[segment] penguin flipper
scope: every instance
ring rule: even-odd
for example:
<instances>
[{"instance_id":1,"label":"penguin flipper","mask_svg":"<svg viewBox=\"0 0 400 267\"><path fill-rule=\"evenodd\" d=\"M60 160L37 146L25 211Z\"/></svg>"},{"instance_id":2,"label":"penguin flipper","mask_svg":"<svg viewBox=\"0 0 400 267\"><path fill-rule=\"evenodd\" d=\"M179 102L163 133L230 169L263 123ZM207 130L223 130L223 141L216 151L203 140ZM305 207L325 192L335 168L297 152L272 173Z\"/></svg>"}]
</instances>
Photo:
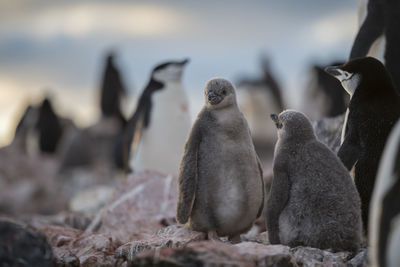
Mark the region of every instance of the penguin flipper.
<instances>
[{"instance_id":1,"label":"penguin flipper","mask_svg":"<svg viewBox=\"0 0 400 267\"><path fill-rule=\"evenodd\" d=\"M358 32L352 47L350 55L350 59L367 56L368 52L374 41L382 35L384 30L384 14L382 5L381 1L368 1L368 12L366 17Z\"/></svg>"},{"instance_id":2,"label":"penguin flipper","mask_svg":"<svg viewBox=\"0 0 400 267\"><path fill-rule=\"evenodd\" d=\"M192 211L193 206L195 199L195 195L197 184L197 175L198 167L197 163L198 159L198 150L201 139L201 134L199 129L199 125L198 120L192 128L191 132L185 146L183 157L180 165L178 177L178 183L179 195L177 207L177 213L176 218L179 223L184 224L187 222Z\"/></svg>"},{"instance_id":3,"label":"penguin flipper","mask_svg":"<svg viewBox=\"0 0 400 267\"><path fill-rule=\"evenodd\" d=\"M257 218L260 217L263 211L264 207L265 190L264 183L263 175L263 171L259 157L257 155L258 170L259 168L260 175L262 186L262 201L261 205L257 214Z\"/></svg>"},{"instance_id":4,"label":"penguin flipper","mask_svg":"<svg viewBox=\"0 0 400 267\"><path fill-rule=\"evenodd\" d=\"M266 220L269 240L271 244L280 244L279 231L279 218L281 213L285 207L287 202L289 198L290 186L289 178L287 174L284 170L277 170L274 167L274 175L267 205L266 214Z\"/></svg>"},{"instance_id":5,"label":"penguin flipper","mask_svg":"<svg viewBox=\"0 0 400 267\"><path fill-rule=\"evenodd\" d=\"M143 127L145 126L147 113L145 109L138 109L133 116L127 123L124 135L123 147L122 152L123 150L123 162L124 168L127 172L129 169L129 159L136 153L138 145L139 145L141 136L143 131Z\"/></svg>"},{"instance_id":6,"label":"penguin flipper","mask_svg":"<svg viewBox=\"0 0 400 267\"><path fill-rule=\"evenodd\" d=\"M359 147L358 140L355 130L349 127L347 127L347 131L346 136L343 143L340 148L337 155L340 158L342 162L349 171L353 168L354 165L357 161L359 157L360 145Z\"/></svg>"}]
</instances>

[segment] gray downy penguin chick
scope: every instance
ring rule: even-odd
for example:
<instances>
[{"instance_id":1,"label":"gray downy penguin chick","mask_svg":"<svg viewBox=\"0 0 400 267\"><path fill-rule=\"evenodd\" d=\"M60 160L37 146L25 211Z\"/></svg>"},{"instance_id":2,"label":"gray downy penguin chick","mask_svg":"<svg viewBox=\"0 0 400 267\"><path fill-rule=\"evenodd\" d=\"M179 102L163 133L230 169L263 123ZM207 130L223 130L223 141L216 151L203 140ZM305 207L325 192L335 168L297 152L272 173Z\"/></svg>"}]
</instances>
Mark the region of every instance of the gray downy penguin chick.
<instances>
[{"instance_id":1,"label":"gray downy penguin chick","mask_svg":"<svg viewBox=\"0 0 400 267\"><path fill-rule=\"evenodd\" d=\"M360 247L362 233L360 199L356 188L347 170L336 155L327 147L316 139L309 119L302 113L287 109L278 115L272 114L271 116L278 129L278 140L275 147L273 170L274 174L266 211L267 230L271 244L283 244L291 247L300 246L309 246L322 249L332 249L336 251L355 251Z\"/></svg>"},{"instance_id":2,"label":"gray downy penguin chick","mask_svg":"<svg viewBox=\"0 0 400 267\"><path fill-rule=\"evenodd\" d=\"M264 191L262 171L251 137L247 122L237 106L235 90L231 82L220 78L214 78L207 82L205 89L205 103L196 120L187 139L184 152L179 171L178 181L179 185L179 198L177 208L177 221L182 224L188 223L190 228L197 231L207 232L210 238L216 238L216 236L227 236L234 242L240 240L240 234L250 230L254 221L262 214L264 199Z\"/></svg>"},{"instance_id":3,"label":"gray downy penguin chick","mask_svg":"<svg viewBox=\"0 0 400 267\"><path fill-rule=\"evenodd\" d=\"M369 238L371 266L383 266L394 267L399 265L400 257L400 202L400 119L391 132L381 159L371 202L371 213L369 219Z\"/></svg>"}]
</instances>

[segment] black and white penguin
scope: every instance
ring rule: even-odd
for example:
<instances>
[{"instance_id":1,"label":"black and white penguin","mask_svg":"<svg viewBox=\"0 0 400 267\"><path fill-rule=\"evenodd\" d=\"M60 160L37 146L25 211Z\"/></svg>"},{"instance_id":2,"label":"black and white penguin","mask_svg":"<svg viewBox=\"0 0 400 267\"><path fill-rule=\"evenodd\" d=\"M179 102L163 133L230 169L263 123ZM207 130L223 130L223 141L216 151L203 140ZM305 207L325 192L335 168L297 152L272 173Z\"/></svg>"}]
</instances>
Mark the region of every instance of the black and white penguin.
<instances>
[{"instance_id":1,"label":"black and white penguin","mask_svg":"<svg viewBox=\"0 0 400 267\"><path fill-rule=\"evenodd\" d=\"M241 111L246 118L257 153L262 158L268 155L268 151L272 155L274 145L276 141L276 132L273 124L264 114L279 113L284 109L284 105L281 87L271 69L271 65L268 59L262 56L261 63L262 76L257 79L243 78L237 82L237 92L236 90L238 104Z\"/></svg>"},{"instance_id":2,"label":"black and white penguin","mask_svg":"<svg viewBox=\"0 0 400 267\"><path fill-rule=\"evenodd\" d=\"M143 170L155 170L167 174L177 174L185 142L191 126L191 122L189 111L188 99L182 83L182 77L184 66L188 63L187 59L180 61L170 61L156 66L152 71L150 80L140 97L135 112L128 121L125 132L125 138L123 156L123 161L126 169L132 168L134 171Z\"/></svg>"},{"instance_id":3,"label":"black and white penguin","mask_svg":"<svg viewBox=\"0 0 400 267\"><path fill-rule=\"evenodd\" d=\"M309 83L305 89L302 99L302 105L301 109L307 116L313 120L320 120L327 117L330 118L343 114L346 110L349 99L348 93L341 89L342 87L339 81L324 71L324 70L327 65L314 65L311 69L311 78ZM328 66L338 65L342 65L343 62L333 62Z\"/></svg>"},{"instance_id":4,"label":"black and white penguin","mask_svg":"<svg viewBox=\"0 0 400 267\"><path fill-rule=\"evenodd\" d=\"M48 153L50 154L55 153L63 132L62 126L59 118L53 109L50 99L46 98L44 100L39 108L39 114L36 127L37 127L39 136L39 148L41 152Z\"/></svg>"},{"instance_id":5,"label":"black and white penguin","mask_svg":"<svg viewBox=\"0 0 400 267\"><path fill-rule=\"evenodd\" d=\"M352 60L341 66L334 66L326 68L326 71L341 81L342 85L351 97L343 127L342 142L338 155L349 171L354 167L354 177L355 183L360 194L362 205L362 217L364 225L364 229L368 231L368 218L370 201L374 187L375 179L379 163L387 138L395 123L400 116L400 97L397 93L394 87L389 74L382 63L377 59L370 57L366 57Z\"/></svg>"},{"instance_id":6,"label":"black and white penguin","mask_svg":"<svg viewBox=\"0 0 400 267\"><path fill-rule=\"evenodd\" d=\"M384 59L384 63L393 80L395 86L398 92L400 92L400 53L398 47L400 47L400 34L399 30L400 26L400 1L394 0L365 0L360 2L360 9L359 16L366 19L363 20L352 47L350 55L350 59L352 59L369 55L380 59ZM363 8L366 4L367 8ZM366 11L366 15L362 14Z\"/></svg>"},{"instance_id":7,"label":"black and white penguin","mask_svg":"<svg viewBox=\"0 0 400 267\"><path fill-rule=\"evenodd\" d=\"M381 160L371 203L371 214L369 220L369 230L370 234L369 238L371 266L380 266L397 267L400 262L400 171L400 119L393 130L388 140Z\"/></svg>"}]
</instances>

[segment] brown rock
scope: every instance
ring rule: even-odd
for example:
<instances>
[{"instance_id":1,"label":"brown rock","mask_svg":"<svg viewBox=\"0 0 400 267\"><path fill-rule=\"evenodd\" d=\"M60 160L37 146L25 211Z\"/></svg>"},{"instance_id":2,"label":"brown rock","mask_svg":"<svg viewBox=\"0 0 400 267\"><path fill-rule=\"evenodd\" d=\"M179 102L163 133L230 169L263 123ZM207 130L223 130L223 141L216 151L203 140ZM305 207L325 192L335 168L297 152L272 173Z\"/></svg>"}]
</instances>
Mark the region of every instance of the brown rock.
<instances>
[{"instance_id":1,"label":"brown rock","mask_svg":"<svg viewBox=\"0 0 400 267\"><path fill-rule=\"evenodd\" d=\"M109 235L115 240L120 240L123 244L133 240L146 239L162 228L174 221L177 198L177 178L172 176L166 176L156 172L140 172L132 175L118 185L110 203L97 215L86 231L96 231Z\"/></svg>"},{"instance_id":2,"label":"brown rock","mask_svg":"<svg viewBox=\"0 0 400 267\"><path fill-rule=\"evenodd\" d=\"M321 250L316 248L306 247L298 247L291 249L291 251L295 257L298 264L305 267L310 266L346 266L346 262L351 258L351 252L340 252L334 253L327 250Z\"/></svg>"},{"instance_id":3,"label":"brown rock","mask_svg":"<svg viewBox=\"0 0 400 267\"><path fill-rule=\"evenodd\" d=\"M56 263L60 266L113 266L116 261L114 257L116 246L112 243L111 238L101 234L88 233L84 233L80 230L69 228L53 226L46 226L39 229L46 237L55 251Z\"/></svg>"},{"instance_id":4,"label":"brown rock","mask_svg":"<svg viewBox=\"0 0 400 267\"><path fill-rule=\"evenodd\" d=\"M159 230L158 232L147 239L129 242L118 248L116 252L116 257L125 259L126 260L131 260L140 252L147 250L153 250L161 248L180 248L184 247L191 242L196 241L204 240L206 238L206 234L204 233L192 231L185 227L175 225Z\"/></svg>"},{"instance_id":5,"label":"brown rock","mask_svg":"<svg viewBox=\"0 0 400 267\"><path fill-rule=\"evenodd\" d=\"M211 241L202 241L188 244L186 247L173 249L171 248L163 248L158 250L141 252L129 262L131 266L163 266L167 265L172 266L247 266L297 266L294 259L290 253L289 248L284 246L267 246L252 242L246 242L235 245L227 243Z\"/></svg>"},{"instance_id":6,"label":"brown rock","mask_svg":"<svg viewBox=\"0 0 400 267\"><path fill-rule=\"evenodd\" d=\"M255 262L255 266L297 266L296 262L290 251L289 247L281 245L265 245L253 242L244 242L234 245L239 250L238 253L242 255L247 259L251 261Z\"/></svg>"}]
</instances>

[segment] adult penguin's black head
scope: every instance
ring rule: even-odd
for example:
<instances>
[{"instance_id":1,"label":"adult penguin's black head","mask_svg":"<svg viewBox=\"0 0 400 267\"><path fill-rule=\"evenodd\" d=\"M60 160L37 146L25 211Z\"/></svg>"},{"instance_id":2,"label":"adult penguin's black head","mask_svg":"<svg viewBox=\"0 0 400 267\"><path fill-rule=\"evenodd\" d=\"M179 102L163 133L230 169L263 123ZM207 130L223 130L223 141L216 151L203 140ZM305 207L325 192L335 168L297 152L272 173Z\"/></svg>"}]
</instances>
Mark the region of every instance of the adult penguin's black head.
<instances>
[{"instance_id":1,"label":"adult penguin's black head","mask_svg":"<svg viewBox=\"0 0 400 267\"><path fill-rule=\"evenodd\" d=\"M157 66L153 69L152 75L152 79L158 80L157 81L165 84L171 82L180 82L181 80L185 65L189 62L189 59L185 59L181 61L171 61L165 62Z\"/></svg>"},{"instance_id":2,"label":"adult penguin's black head","mask_svg":"<svg viewBox=\"0 0 400 267\"><path fill-rule=\"evenodd\" d=\"M351 97L355 94L357 88L362 87L363 93L367 94L374 93L372 94L386 93L389 91L395 92L391 79L384 65L378 60L372 57L365 57L361 58L357 58L349 61L342 65L336 66L331 66L326 68L325 71L339 80L344 88Z\"/></svg>"}]
</instances>

